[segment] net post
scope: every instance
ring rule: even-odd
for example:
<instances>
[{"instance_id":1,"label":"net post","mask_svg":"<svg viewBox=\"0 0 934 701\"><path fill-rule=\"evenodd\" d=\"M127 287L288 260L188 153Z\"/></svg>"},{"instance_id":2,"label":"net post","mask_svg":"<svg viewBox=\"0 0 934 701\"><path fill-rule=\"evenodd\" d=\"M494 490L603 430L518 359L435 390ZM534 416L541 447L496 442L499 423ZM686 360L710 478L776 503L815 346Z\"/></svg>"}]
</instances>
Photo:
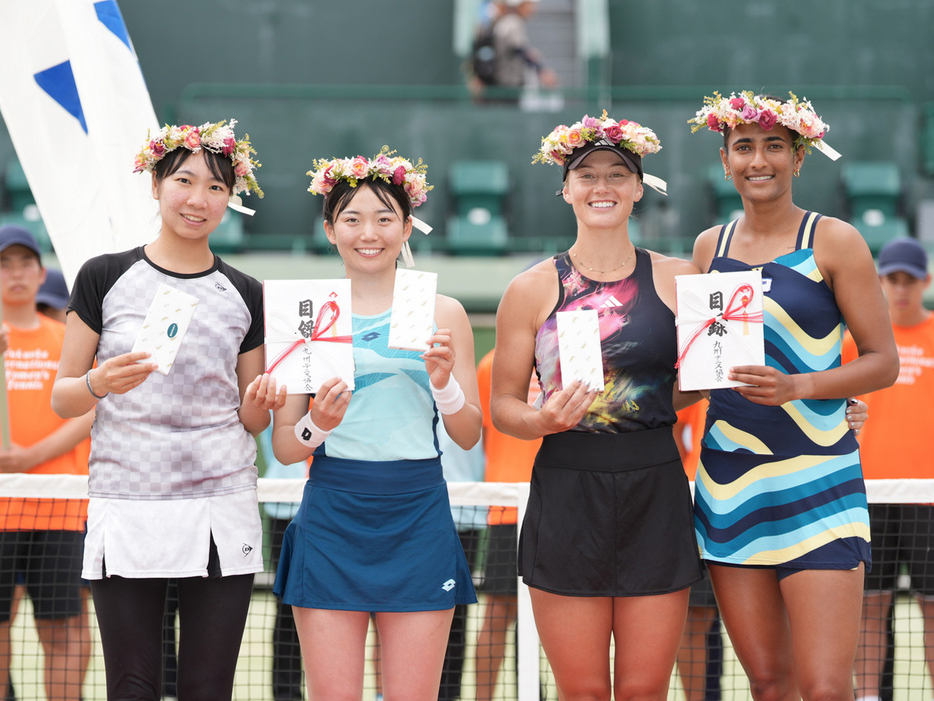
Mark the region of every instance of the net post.
<instances>
[{"instance_id":1,"label":"net post","mask_svg":"<svg viewBox=\"0 0 934 701\"><path fill-rule=\"evenodd\" d=\"M519 701L538 701L540 680L540 642L533 615L529 590L520 577L518 585L517 628L517 676ZM518 519L520 526L523 522L530 492L530 483L517 483Z\"/></svg>"}]
</instances>

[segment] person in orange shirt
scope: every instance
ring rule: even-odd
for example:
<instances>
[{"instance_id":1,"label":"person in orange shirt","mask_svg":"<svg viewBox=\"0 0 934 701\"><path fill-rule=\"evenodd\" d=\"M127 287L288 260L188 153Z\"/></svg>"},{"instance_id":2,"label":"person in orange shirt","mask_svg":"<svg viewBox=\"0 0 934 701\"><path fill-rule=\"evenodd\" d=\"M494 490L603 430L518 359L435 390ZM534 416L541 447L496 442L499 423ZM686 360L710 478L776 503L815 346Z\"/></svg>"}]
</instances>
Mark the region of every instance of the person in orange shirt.
<instances>
[{"instance_id":1,"label":"person in orange shirt","mask_svg":"<svg viewBox=\"0 0 934 701\"><path fill-rule=\"evenodd\" d=\"M507 629L517 618L518 569L517 560L517 508L492 506L488 517L489 539L482 590L486 596L486 606L482 627L478 638L476 657L477 701L489 701L493 696L504 655ZM478 363L477 373L483 419L482 438L486 459L485 482L530 482L535 456L541 444L541 439L529 441L518 439L498 431L493 425L490 411L491 375L494 350L490 350ZM533 376L530 381L528 402L533 405L540 395L538 380Z\"/></svg>"},{"instance_id":2,"label":"person in orange shirt","mask_svg":"<svg viewBox=\"0 0 934 701\"><path fill-rule=\"evenodd\" d=\"M17 573L23 574L33 606L37 631L45 656L46 696L51 699L79 699L81 672L80 612L81 606L80 572L87 503L81 500L34 500L9 498L0 500L0 689L8 688L10 659L10 614ZM4 360L8 392L11 444L0 449L0 473L81 474L73 449L89 435L93 414L63 421L50 409L51 392L64 338L64 325L37 313L36 296L45 276L38 244L26 229L11 225L0 227L0 292L9 341Z\"/></svg>"},{"instance_id":3,"label":"person in orange shirt","mask_svg":"<svg viewBox=\"0 0 934 701\"><path fill-rule=\"evenodd\" d=\"M931 457L934 446L926 407L934 391L934 316L923 304L924 293L931 283L926 250L914 239L897 239L887 243L879 253L878 272L887 301L900 362L899 377L894 385L863 397L872 418L861 431L860 448L864 479L916 478L934 478L934 464ZM869 504L873 569L866 576L861 637L856 663L857 698L867 701L880 699L880 682L886 647L886 629L900 567L905 564L911 577L911 588L923 613L926 645L925 654L930 674L934 677L934 646L930 642L934 632L934 559L930 554L934 541L934 506L905 504L892 505ZM844 341L842 360L848 362L857 356L855 341L848 334Z\"/></svg>"}]
</instances>

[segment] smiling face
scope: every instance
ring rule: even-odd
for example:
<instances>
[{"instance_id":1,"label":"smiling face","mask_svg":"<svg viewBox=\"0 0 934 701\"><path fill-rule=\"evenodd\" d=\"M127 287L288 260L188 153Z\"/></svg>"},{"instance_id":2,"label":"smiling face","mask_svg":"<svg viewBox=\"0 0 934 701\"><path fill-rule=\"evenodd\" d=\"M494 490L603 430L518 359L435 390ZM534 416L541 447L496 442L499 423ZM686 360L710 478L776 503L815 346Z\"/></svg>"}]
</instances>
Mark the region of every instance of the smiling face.
<instances>
[{"instance_id":1,"label":"smiling face","mask_svg":"<svg viewBox=\"0 0 934 701\"><path fill-rule=\"evenodd\" d=\"M153 197L159 201L163 234L189 240L205 239L219 224L224 215L231 192L230 188L214 173L201 152L188 156L178 169L160 180L153 176Z\"/></svg>"},{"instance_id":2,"label":"smiling face","mask_svg":"<svg viewBox=\"0 0 934 701\"><path fill-rule=\"evenodd\" d=\"M752 201L770 201L790 192L793 174L800 168L804 158L804 147L794 148L795 133L783 126L777 125L768 131L755 124L743 124L734 128L728 136L726 146L721 149L721 157L726 174L731 175L738 193L745 199Z\"/></svg>"},{"instance_id":3,"label":"smiling face","mask_svg":"<svg viewBox=\"0 0 934 701\"><path fill-rule=\"evenodd\" d=\"M579 223L591 228L611 228L624 225L631 214L634 204L643 197L643 187L638 175L632 172L627 165L619 156L608 150L597 150L587 156L582 163L569 172L563 190L563 197L573 208Z\"/></svg>"},{"instance_id":4,"label":"smiling face","mask_svg":"<svg viewBox=\"0 0 934 701\"><path fill-rule=\"evenodd\" d=\"M325 221L325 230L329 241L336 247L348 270L355 269L370 271L386 268L394 269L404 241L409 238L412 228L411 218L404 216L393 197L380 198L368 183L361 182L339 212L334 215L333 223Z\"/></svg>"}]
</instances>

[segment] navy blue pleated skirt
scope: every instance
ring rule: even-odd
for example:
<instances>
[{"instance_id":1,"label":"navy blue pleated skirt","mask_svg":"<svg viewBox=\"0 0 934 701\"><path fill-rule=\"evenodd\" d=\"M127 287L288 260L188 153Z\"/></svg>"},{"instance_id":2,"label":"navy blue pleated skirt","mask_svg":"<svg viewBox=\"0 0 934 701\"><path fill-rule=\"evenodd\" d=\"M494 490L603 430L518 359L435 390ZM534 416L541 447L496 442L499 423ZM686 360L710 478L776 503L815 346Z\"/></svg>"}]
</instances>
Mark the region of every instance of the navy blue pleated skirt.
<instances>
[{"instance_id":1,"label":"navy blue pleated skirt","mask_svg":"<svg viewBox=\"0 0 934 701\"><path fill-rule=\"evenodd\" d=\"M447 490L439 460L369 462L316 456L298 512L286 530L273 592L286 604L308 608L394 612L442 610L477 602L469 568L452 518Z\"/></svg>"}]
</instances>

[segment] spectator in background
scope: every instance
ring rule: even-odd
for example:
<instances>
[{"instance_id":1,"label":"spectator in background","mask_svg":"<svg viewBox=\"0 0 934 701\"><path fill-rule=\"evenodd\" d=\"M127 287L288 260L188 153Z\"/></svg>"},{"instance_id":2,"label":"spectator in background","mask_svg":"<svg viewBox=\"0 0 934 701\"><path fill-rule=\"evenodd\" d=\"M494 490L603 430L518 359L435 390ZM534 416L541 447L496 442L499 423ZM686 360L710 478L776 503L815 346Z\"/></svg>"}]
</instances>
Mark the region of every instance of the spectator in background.
<instances>
[{"instance_id":1,"label":"spectator in background","mask_svg":"<svg viewBox=\"0 0 934 701\"><path fill-rule=\"evenodd\" d=\"M489 25L479 30L477 43L482 43L480 38L487 32L493 49L492 58L483 68L479 67L475 58L470 90L477 96L482 96L486 86L519 89L536 82L543 87L555 87L558 83L557 74L545 65L541 52L530 44L527 28L527 21L537 10L538 0L499 0L493 3L492 18Z\"/></svg>"},{"instance_id":2,"label":"spectator in background","mask_svg":"<svg viewBox=\"0 0 934 701\"><path fill-rule=\"evenodd\" d=\"M931 455L934 450L927 404L934 391L934 316L923 304L924 294L931 282L926 251L916 240L898 239L885 244L878 257L878 273L887 302L900 362L900 371L895 385L864 395L871 417L859 438L864 478L869 479L934 477ZM934 508L930 505L900 504L869 504L872 560L872 571L866 574L861 631L855 668L857 699L876 701L881 698L880 679L886 654L887 623L901 566L906 565L911 578L911 589L917 600L924 620L925 654L929 673L934 677L934 561L930 551L934 545ZM847 333L843 347L843 362L850 362L858 356L855 340Z\"/></svg>"},{"instance_id":3,"label":"spectator in background","mask_svg":"<svg viewBox=\"0 0 934 701\"><path fill-rule=\"evenodd\" d=\"M518 572L517 557L517 508L492 506L488 515L489 536L482 590L486 596L485 612L477 644L476 664L477 686L477 701L489 701L493 697L504 656L507 631L517 617ZM493 426L490 409L491 373L494 354L492 349L479 362L477 372L483 418L482 439L486 457L485 482L527 482L531 479L532 467L542 440L525 441L500 432ZM540 386L533 375L529 384L529 403L534 404L541 394Z\"/></svg>"},{"instance_id":4,"label":"spectator in background","mask_svg":"<svg viewBox=\"0 0 934 701\"><path fill-rule=\"evenodd\" d=\"M467 604L456 605L443 666L438 701L453 701L471 696L462 692L462 675L466 656ZM443 422L439 421L437 429L439 446L442 452L441 462L444 477L447 482L483 482L484 467L483 448L479 442L469 450L464 450L451 439L444 428ZM451 511L469 567L473 571L477 558L481 533L486 527L486 508L475 506L453 506Z\"/></svg>"},{"instance_id":5,"label":"spectator in background","mask_svg":"<svg viewBox=\"0 0 934 701\"><path fill-rule=\"evenodd\" d=\"M10 642L11 609L17 574L22 573L32 602L37 632L45 657L45 692L48 699L79 699L83 674L80 626L82 599L80 583L81 557L87 510L85 501L2 499L0 511L0 689L8 688L11 653ZM37 313L37 293L47 274L41 263L39 244L25 228L11 225L0 227L0 286L4 317L9 337L5 360L12 445L0 448L0 473L81 474L74 448L90 434L93 411L69 420L60 419L51 409L51 390L62 349L64 326Z\"/></svg>"}]
</instances>

